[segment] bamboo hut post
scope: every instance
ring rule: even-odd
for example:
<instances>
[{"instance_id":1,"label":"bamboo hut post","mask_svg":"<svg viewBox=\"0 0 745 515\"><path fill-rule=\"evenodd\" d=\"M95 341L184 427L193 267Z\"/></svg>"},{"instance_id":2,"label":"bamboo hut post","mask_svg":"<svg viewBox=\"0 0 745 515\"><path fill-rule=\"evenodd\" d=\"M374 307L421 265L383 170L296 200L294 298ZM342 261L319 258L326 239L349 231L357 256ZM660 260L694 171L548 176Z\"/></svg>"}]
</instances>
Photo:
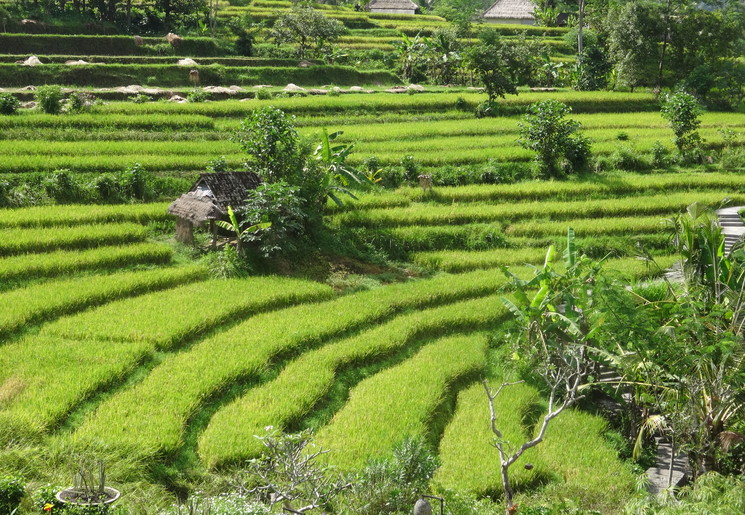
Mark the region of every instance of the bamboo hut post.
<instances>
[{"instance_id":1,"label":"bamboo hut post","mask_svg":"<svg viewBox=\"0 0 745 515\"><path fill-rule=\"evenodd\" d=\"M210 230L212 237L211 245L212 251L216 249L217 238L217 234L215 220L210 219Z\"/></svg>"}]
</instances>

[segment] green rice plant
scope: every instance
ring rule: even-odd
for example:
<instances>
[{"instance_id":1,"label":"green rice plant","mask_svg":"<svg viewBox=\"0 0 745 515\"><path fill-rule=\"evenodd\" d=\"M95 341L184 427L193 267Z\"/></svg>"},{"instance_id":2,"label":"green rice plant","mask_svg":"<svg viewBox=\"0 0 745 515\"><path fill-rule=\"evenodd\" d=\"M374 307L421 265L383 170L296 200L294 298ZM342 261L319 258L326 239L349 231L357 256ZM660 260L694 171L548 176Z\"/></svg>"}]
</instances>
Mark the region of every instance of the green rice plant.
<instances>
[{"instance_id":1,"label":"green rice plant","mask_svg":"<svg viewBox=\"0 0 745 515\"><path fill-rule=\"evenodd\" d=\"M38 254L28 254L0 259L0 281L9 281L27 278L49 277L87 270L123 268L131 266L149 264L166 264L170 262L173 252L168 246L148 242L122 246L98 247L90 250L74 251L60 251Z\"/></svg>"},{"instance_id":2,"label":"green rice plant","mask_svg":"<svg viewBox=\"0 0 745 515\"><path fill-rule=\"evenodd\" d=\"M73 438L84 441L95 440L107 442L114 446L123 444L141 454L173 453L179 448L189 417L199 410L202 403L238 380L255 381L281 356L298 354L336 336L345 335L381 322L406 309L419 309L487 294L500 288L506 281L504 274L491 272L465 274L456 277L444 275L432 279L389 286L383 289L368 291L317 304L302 305L257 315L234 327L195 344L187 351L168 357L138 385L111 398L80 426ZM222 356L219 366L215 364L214 356ZM161 396L163 391L174 392L166 397Z\"/></svg>"},{"instance_id":3,"label":"green rice plant","mask_svg":"<svg viewBox=\"0 0 745 515\"><path fill-rule=\"evenodd\" d=\"M658 216L648 216L646 217L627 217L572 220L570 224L564 221L559 222L549 221L531 221L515 223L506 228L506 233L515 236L537 237L546 236L559 236L565 232L567 225L571 225L578 237L583 237L593 235L622 234L631 234L660 232L665 230L665 220Z\"/></svg>"},{"instance_id":4,"label":"green rice plant","mask_svg":"<svg viewBox=\"0 0 745 515\"><path fill-rule=\"evenodd\" d=\"M726 191L713 192L682 192L671 194L582 201L556 202L529 202L505 204L461 204L439 205L415 204L399 209L373 209L362 211L352 211L335 216L335 223L345 226L368 227L378 228L383 227L417 225L436 225L502 221L503 222L538 217L549 217L554 220L581 217L615 217L632 214L643 215L658 214L672 214L682 210L691 203L697 201L706 204L716 204L729 197L738 202L745 200L745 195L732 195Z\"/></svg>"},{"instance_id":5,"label":"green rice plant","mask_svg":"<svg viewBox=\"0 0 745 515\"><path fill-rule=\"evenodd\" d=\"M33 207L8 210L0 210L0 228L23 228L91 224L133 222L145 224L155 221L163 221L169 218L167 211L168 203L147 203L149 204L115 205L66 205Z\"/></svg>"},{"instance_id":6,"label":"green rice plant","mask_svg":"<svg viewBox=\"0 0 745 515\"><path fill-rule=\"evenodd\" d=\"M0 172L12 173L27 172L41 172L59 169L69 169L76 172L116 172L128 167L134 163L138 163L149 171L193 171L202 170L213 154L155 154L147 152L139 153L103 156L89 155L78 156L74 155L21 155L4 158L0 165ZM224 156L230 167L238 168L245 160L245 155L238 152Z\"/></svg>"},{"instance_id":7,"label":"green rice plant","mask_svg":"<svg viewBox=\"0 0 745 515\"><path fill-rule=\"evenodd\" d=\"M130 243L144 240L146 236L146 229L142 225L130 223L120 223L118 224L94 224L71 227L39 228L32 230L21 228L6 229L0 230L0 256L4 256L32 252L47 252L60 249L79 249L105 245Z\"/></svg>"},{"instance_id":8,"label":"green rice plant","mask_svg":"<svg viewBox=\"0 0 745 515\"><path fill-rule=\"evenodd\" d=\"M720 190L739 190L745 187L745 178L737 174L725 173L677 173L646 175L625 174L616 176L605 175L579 179L571 179L559 182L547 181L528 181L515 184L497 185L474 185L451 187L439 187L426 194L426 200L450 204L457 202L485 202L502 201L521 202L533 200L561 200L603 198L659 192ZM407 196L413 201L425 199L425 194L418 188L401 188L394 194ZM361 201L367 200L363 195ZM398 207L396 206L378 206L382 207Z\"/></svg>"},{"instance_id":9,"label":"green rice plant","mask_svg":"<svg viewBox=\"0 0 745 515\"><path fill-rule=\"evenodd\" d=\"M508 246L500 225L496 223L486 224L473 223L475 224L453 225L423 226L416 225L396 228L366 229L351 231L356 240L384 251L391 257L404 258L412 251L425 251L451 249L473 250Z\"/></svg>"},{"instance_id":10,"label":"green rice plant","mask_svg":"<svg viewBox=\"0 0 745 515\"><path fill-rule=\"evenodd\" d=\"M306 281L271 277L240 280L205 281L133 298L116 301L82 314L65 318L44 327L39 335L0 347L0 385L7 381L24 386L6 402L0 421L1 429L5 420L14 420L16 428L30 436L37 435L52 426L89 395L108 384L115 382L139 363L161 349L173 348L178 342L231 320L290 303L318 300L330 296L330 288ZM65 331L71 324L88 322L111 329L112 335L102 332L100 327L79 327ZM214 367L216 354L208 357ZM163 401L161 389L157 395ZM55 354L50 359L46 352Z\"/></svg>"},{"instance_id":11,"label":"green rice plant","mask_svg":"<svg viewBox=\"0 0 745 515\"><path fill-rule=\"evenodd\" d=\"M213 129L215 124L210 117L186 114L146 116L136 113L128 114L124 108L121 113L116 115L99 113L91 114L69 114L63 117L44 114L25 114L18 116L0 118L0 130L22 127L45 128L61 128L97 129L102 128L136 130L150 130L154 131L173 130L183 131Z\"/></svg>"},{"instance_id":12,"label":"green rice plant","mask_svg":"<svg viewBox=\"0 0 745 515\"><path fill-rule=\"evenodd\" d=\"M405 350L420 338L488 328L497 323L506 314L506 309L496 295L414 312L398 317L375 328L306 353L283 369L276 379L250 391L242 397L227 405L215 414L199 440L199 454L209 467L256 456L261 452L260 443L251 437L267 425L282 429L300 421L322 400L334 384L337 374L346 369L377 361L396 352Z\"/></svg>"},{"instance_id":13,"label":"green rice plant","mask_svg":"<svg viewBox=\"0 0 745 515\"><path fill-rule=\"evenodd\" d=\"M137 298L121 300L75 316L63 318L53 324L45 326L43 333L69 339L94 339L102 341L148 341L160 349L169 349L177 346L188 338L192 338L224 323L241 319L261 311L275 309L295 303L321 300L332 295L330 287L313 282L277 277L255 277L248 279L231 279L206 281L152 294Z\"/></svg>"},{"instance_id":14,"label":"green rice plant","mask_svg":"<svg viewBox=\"0 0 745 515\"><path fill-rule=\"evenodd\" d=\"M37 336L26 338L0 347L0 391L4 392L0 414L0 444L5 445L9 444L8 438L15 442L28 442L40 438L41 434L57 423L79 403L94 393L104 385L115 384L140 363L153 353L153 345L148 341L126 342L110 345L109 352L101 352L108 343L94 340L77 340L48 336Z\"/></svg>"},{"instance_id":15,"label":"green rice plant","mask_svg":"<svg viewBox=\"0 0 745 515\"><path fill-rule=\"evenodd\" d=\"M333 419L316 434L315 443L323 448L334 449L333 454L328 456L329 462L342 470L360 470L370 458L387 455L406 437L418 437L436 444L438 436L436 429L447 409L445 404L459 383L482 372L486 361L487 341L485 335L471 335L445 338L428 344L414 356L399 365L384 370L360 383L350 391L349 400Z\"/></svg>"},{"instance_id":16,"label":"green rice plant","mask_svg":"<svg viewBox=\"0 0 745 515\"><path fill-rule=\"evenodd\" d=\"M506 248L480 251L462 251L458 250L450 251L419 252L412 255L413 262L424 266L441 269L448 272L455 273L476 269L497 268L501 266L528 264L539 264L545 260L545 248L524 248L520 249Z\"/></svg>"},{"instance_id":17,"label":"green rice plant","mask_svg":"<svg viewBox=\"0 0 745 515\"><path fill-rule=\"evenodd\" d=\"M49 321L53 318L124 297L146 293L177 286L206 278L206 272L202 267L187 266L185 267L159 268L154 270L122 272L105 275L96 275L44 282L0 293L0 339L5 335L19 330L29 324L39 321ZM0 345L0 354L7 352Z\"/></svg>"}]
</instances>

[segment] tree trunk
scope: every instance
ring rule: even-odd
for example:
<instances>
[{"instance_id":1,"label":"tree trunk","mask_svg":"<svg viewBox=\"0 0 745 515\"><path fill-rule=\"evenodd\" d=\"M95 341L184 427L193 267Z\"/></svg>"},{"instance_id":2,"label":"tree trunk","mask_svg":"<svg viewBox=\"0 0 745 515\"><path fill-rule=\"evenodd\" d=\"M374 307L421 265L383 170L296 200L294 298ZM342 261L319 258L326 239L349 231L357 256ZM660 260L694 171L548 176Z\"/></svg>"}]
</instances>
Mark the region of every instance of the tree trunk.
<instances>
[{"instance_id":1,"label":"tree trunk","mask_svg":"<svg viewBox=\"0 0 745 515\"><path fill-rule=\"evenodd\" d=\"M513 490L512 490L508 474L509 464L503 461L501 467L501 477L504 491L505 495L506 515L512 515L514 510L513 495Z\"/></svg>"}]
</instances>

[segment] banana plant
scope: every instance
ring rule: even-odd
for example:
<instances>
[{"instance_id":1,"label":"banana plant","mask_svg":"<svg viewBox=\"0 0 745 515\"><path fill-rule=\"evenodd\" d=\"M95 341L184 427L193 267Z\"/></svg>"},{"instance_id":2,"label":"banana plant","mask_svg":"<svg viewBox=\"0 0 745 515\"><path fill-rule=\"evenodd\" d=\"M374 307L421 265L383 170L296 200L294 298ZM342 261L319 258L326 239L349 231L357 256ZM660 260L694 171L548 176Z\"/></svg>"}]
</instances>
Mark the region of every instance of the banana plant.
<instances>
[{"instance_id":1,"label":"banana plant","mask_svg":"<svg viewBox=\"0 0 745 515\"><path fill-rule=\"evenodd\" d=\"M259 231L271 227L272 223L265 219L258 223L242 228L243 222L239 221L236 214L232 208L232 206L228 206L227 213L229 221L219 220L215 222L219 227L235 233L236 237L236 250L239 254L241 251L241 243L242 239L245 234Z\"/></svg>"},{"instance_id":2,"label":"banana plant","mask_svg":"<svg viewBox=\"0 0 745 515\"><path fill-rule=\"evenodd\" d=\"M321 180L320 186L327 196L333 200L338 206L343 206L343 202L337 194L342 193L354 199L358 199L349 188L350 185L366 186L370 185L370 181L365 177L361 178L361 174L345 162L354 148L354 144L340 145L333 145L334 140L343 134L343 130L329 134L325 128L321 136L321 141L314 153L315 158L319 161L325 172Z\"/></svg>"}]
</instances>

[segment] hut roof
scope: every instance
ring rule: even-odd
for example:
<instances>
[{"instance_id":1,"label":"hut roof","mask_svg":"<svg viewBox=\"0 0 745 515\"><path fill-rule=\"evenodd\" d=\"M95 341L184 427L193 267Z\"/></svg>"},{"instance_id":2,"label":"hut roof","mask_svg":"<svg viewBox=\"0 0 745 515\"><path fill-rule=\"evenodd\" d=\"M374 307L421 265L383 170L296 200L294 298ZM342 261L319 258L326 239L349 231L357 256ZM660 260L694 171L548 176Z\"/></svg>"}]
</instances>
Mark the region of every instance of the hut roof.
<instances>
[{"instance_id":1,"label":"hut roof","mask_svg":"<svg viewBox=\"0 0 745 515\"><path fill-rule=\"evenodd\" d=\"M187 220L193 224L199 224L205 221L220 219L225 213L214 202L209 196L197 195L193 193L188 193L182 195L168 207L168 213Z\"/></svg>"},{"instance_id":2,"label":"hut roof","mask_svg":"<svg viewBox=\"0 0 745 515\"><path fill-rule=\"evenodd\" d=\"M222 172L220 173L203 173L189 192L195 195L211 197L216 205L221 211L226 212L228 205L236 208L243 204L246 199L248 190L253 190L262 183L258 175L252 172Z\"/></svg>"},{"instance_id":3,"label":"hut roof","mask_svg":"<svg viewBox=\"0 0 745 515\"><path fill-rule=\"evenodd\" d=\"M220 173L203 173L188 193L184 194L169 206L168 213L187 220L193 224L198 224L210 220L214 220L222 218L226 215L228 206L237 208L243 204L247 197L247 191L255 189L262 182L256 173L250 172L224 172Z\"/></svg>"},{"instance_id":4,"label":"hut roof","mask_svg":"<svg viewBox=\"0 0 745 515\"><path fill-rule=\"evenodd\" d=\"M496 0L496 2L487 10L483 16L486 19L493 18L504 19L534 20L533 12L536 8L536 4L530 0Z\"/></svg>"},{"instance_id":5,"label":"hut roof","mask_svg":"<svg viewBox=\"0 0 745 515\"><path fill-rule=\"evenodd\" d=\"M367 5L368 10L377 9L416 10L419 6L410 0L371 0Z\"/></svg>"}]
</instances>

